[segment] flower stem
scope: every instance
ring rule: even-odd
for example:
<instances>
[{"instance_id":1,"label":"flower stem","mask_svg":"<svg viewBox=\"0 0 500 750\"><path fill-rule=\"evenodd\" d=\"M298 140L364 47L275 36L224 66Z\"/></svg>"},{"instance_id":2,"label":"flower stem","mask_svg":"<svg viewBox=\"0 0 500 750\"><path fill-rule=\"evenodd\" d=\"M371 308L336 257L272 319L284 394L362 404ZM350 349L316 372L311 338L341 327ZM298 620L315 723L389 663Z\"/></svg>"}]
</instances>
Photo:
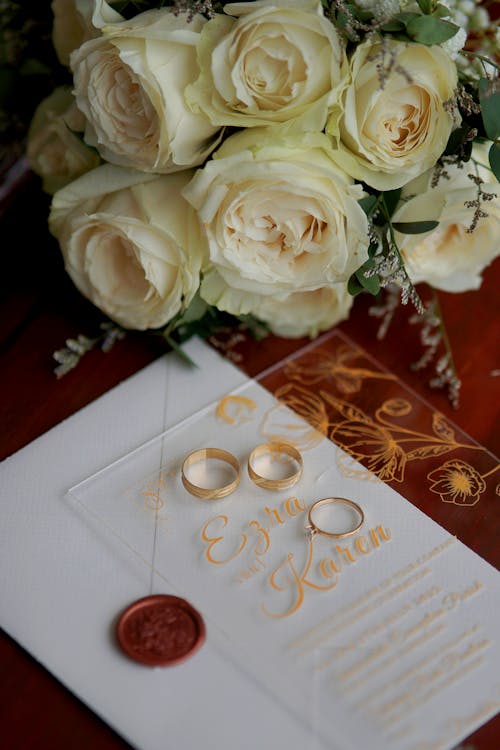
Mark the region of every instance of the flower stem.
<instances>
[{"instance_id":1,"label":"flower stem","mask_svg":"<svg viewBox=\"0 0 500 750\"><path fill-rule=\"evenodd\" d=\"M432 288L433 301L435 309L435 313L438 320L438 324L446 352L448 356L448 363L452 370L454 377L458 379L457 373L453 357L451 345L445 325L444 320L439 302L438 296L435 289Z\"/></svg>"},{"instance_id":2,"label":"flower stem","mask_svg":"<svg viewBox=\"0 0 500 750\"><path fill-rule=\"evenodd\" d=\"M493 469L486 473L481 475L483 479L491 475L497 471L499 468L500 470L500 464L497 464Z\"/></svg>"},{"instance_id":3,"label":"flower stem","mask_svg":"<svg viewBox=\"0 0 500 750\"><path fill-rule=\"evenodd\" d=\"M500 66L496 63L492 59L478 53L463 49L464 50L460 50L460 54L466 57L472 57L480 59L483 63L487 63L492 66L498 70L500 70Z\"/></svg>"}]
</instances>

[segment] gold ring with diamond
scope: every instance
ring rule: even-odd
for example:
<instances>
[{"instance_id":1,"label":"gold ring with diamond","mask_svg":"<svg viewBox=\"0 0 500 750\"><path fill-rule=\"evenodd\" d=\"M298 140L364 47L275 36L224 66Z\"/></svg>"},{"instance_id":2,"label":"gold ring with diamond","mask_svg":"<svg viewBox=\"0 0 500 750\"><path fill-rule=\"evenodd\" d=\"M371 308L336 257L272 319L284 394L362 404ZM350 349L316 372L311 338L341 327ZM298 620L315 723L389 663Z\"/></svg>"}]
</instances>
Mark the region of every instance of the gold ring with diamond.
<instances>
[{"instance_id":1,"label":"gold ring with diamond","mask_svg":"<svg viewBox=\"0 0 500 750\"><path fill-rule=\"evenodd\" d=\"M342 497L329 497L316 501L310 508L308 514L308 523L306 527L306 532L311 538L316 534L321 534L328 537L338 539L349 536L357 532L364 522L364 515L363 511L359 505L353 501ZM359 521L355 527L343 532L332 532L321 529L313 520L312 516L314 511L319 507L329 504L334 504L339 503L347 506L355 511L359 517Z\"/></svg>"}]
</instances>

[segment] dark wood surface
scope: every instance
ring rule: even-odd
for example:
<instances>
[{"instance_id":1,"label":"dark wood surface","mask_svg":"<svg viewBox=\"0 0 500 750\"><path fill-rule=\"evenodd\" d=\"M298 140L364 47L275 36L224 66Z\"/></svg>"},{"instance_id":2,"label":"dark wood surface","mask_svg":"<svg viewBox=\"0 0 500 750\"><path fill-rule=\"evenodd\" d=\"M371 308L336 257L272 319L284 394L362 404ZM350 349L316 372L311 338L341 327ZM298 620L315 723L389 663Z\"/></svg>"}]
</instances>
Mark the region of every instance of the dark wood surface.
<instances>
[{"instance_id":1,"label":"dark wood surface","mask_svg":"<svg viewBox=\"0 0 500 750\"><path fill-rule=\"evenodd\" d=\"M64 272L57 246L46 231L47 201L41 196L38 181L28 181L0 225L3 266L0 324L0 458L8 456L165 352L161 338L130 334L109 353L89 352L74 371L58 381L53 374L52 351L62 347L66 338L82 333L92 335L103 317L77 293ZM431 372L416 374L409 367L421 354L418 326L408 326L408 310L399 312L384 342L376 341L377 321L366 313L371 300L358 299L349 321L341 327L352 339L479 442L498 455L500 451L499 409L500 403L499 311L500 263L499 259L487 270L481 291L459 295L439 294L440 302L455 356L458 373L463 382L461 408L455 412L442 392L430 390L427 384ZM112 731L5 634L0 636L0 746L9 750L84 750L116 750L129 746ZM246 355L247 370L252 374L289 353L304 343L269 338L258 345L249 344ZM475 750L497 750L500 745L500 721L490 721L463 744Z\"/></svg>"}]
</instances>

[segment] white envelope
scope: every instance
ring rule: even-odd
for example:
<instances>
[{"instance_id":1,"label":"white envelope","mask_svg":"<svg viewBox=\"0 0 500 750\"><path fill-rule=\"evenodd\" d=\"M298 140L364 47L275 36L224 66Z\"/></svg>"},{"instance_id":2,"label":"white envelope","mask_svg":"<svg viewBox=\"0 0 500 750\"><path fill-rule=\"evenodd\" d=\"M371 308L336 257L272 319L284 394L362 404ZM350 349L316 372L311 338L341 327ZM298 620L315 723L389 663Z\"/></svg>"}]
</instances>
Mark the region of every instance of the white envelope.
<instances>
[{"instance_id":1,"label":"white envelope","mask_svg":"<svg viewBox=\"0 0 500 750\"><path fill-rule=\"evenodd\" d=\"M337 748L334 732L325 743L288 699L280 703L271 684L263 685L209 635L208 641L193 658L176 667L152 670L129 661L116 648L112 629L117 615L132 601L149 593L150 573L124 552L122 541L105 538L93 514L78 513L67 496L68 489L188 416L245 383L248 378L203 343L192 340L186 349L200 368L188 369L174 354L163 357L7 460L2 467L2 523L0 533L0 591L2 626L60 680L133 745L142 750L207 747L228 750L260 747L292 750ZM487 646L490 686L483 677L483 687L471 696L469 721L451 731L446 728L457 712L451 702L441 722L447 738L435 747L449 747L493 714L500 694L489 634ZM418 531L428 527L434 546L450 536L384 484L372 492L407 509L401 532L428 544L427 534ZM466 581L470 564L487 584L488 596L499 586L493 568L457 542L454 556ZM358 750L354 714L343 719L339 747ZM449 629L456 642L460 626L474 627L476 611L473 603ZM328 711L328 704L319 699L304 712L320 725L316 711ZM491 615L492 598L482 604L490 632L495 616ZM385 563L374 554L372 568L380 575ZM404 544L394 556L406 565ZM154 592L184 594L165 585ZM133 548L134 540L123 540Z\"/></svg>"},{"instance_id":2,"label":"white envelope","mask_svg":"<svg viewBox=\"0 0 500 750\"><path fill-rule=\"evenodd\" d=\"M184 365L175 354L166 355L124 382L3 462L1 469L0 578L0 626L134 747L144 750L166 750L200 748L255 750L255 746L289 749L310 747L311 733L286 710L270 700L266 692L207 643L194 658L175 668L151 670L129 661L113 646L112 625L118 613L132 601L148 593L149 571L117 565L113 550L77 515L65 497L67 489L245 381L247 377L198 339L185 344L186 351L199 366L197 370ZM162 414L165 389L168 394L166 415Z\"/></svg>"}]
</instances>

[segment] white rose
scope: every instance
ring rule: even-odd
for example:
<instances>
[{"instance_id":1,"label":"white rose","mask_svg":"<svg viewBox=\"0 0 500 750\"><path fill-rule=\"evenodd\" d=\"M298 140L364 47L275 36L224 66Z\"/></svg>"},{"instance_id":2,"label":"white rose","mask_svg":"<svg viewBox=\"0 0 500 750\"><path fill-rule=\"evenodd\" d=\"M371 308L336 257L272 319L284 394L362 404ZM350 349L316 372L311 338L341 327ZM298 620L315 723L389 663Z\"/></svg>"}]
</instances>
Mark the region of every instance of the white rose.
<instances>
[{"instance_id":1,"label":"white rose","mask_svg":"<svg viewBox=\"0 0 500 750\"><path fill-rule=\"evenodd\" d=\"M202 282L201 295L209 304L214 305L219 309L237 316L251 314L267 324L273 334L289 338L297 338L305 336L315 337L320 332L328 329L347 318L354 300L347 290L347 284L340 283L310 291L300 291L282 295L264 295L246 292L229 287L218 273L212 270L207 273Z\"/></svg>"},{"instance_id":2,"label":"white rose","mask_svg":"<svg viewBox=\"0 0 500 750\"><path fill-rule=\"evenodd\" d=\"M295 291L309 291L347 279L367 258L367 218L357 202L363 195L361 187L352 183L331 161L327 136L320 134L305 134L297 138L279 138L274 127L262 132L247 130L226 140L214 159L198 172L184 193L193 206L197 209L208 239L211 264L230 287L259 294L283 294Z\"/></svg>"},{"instance_id":3,"label":"white rose","mask_svg":"<svg viewBox=\"0 0 500 750\"><path fill-rule=\"evenodd\" d=\"M435 188L431 188L432 170L406 186L402 195L402 203L393 216L393 222L409 222L429 220L439 220L439 226L431 232L415 235L396 233L396 238L412 283L426 282L439 289L450 292L460 292L478 288L481 283L481 273L494 258L500 255L500 187L488 167L487 152L488 146L476 145L473 150L473 160L460 169L454 166L447 167L449 179L441 178ZM477 225L471 233L467 231L473 222L474 208L465 204L478 198L478 187L468 178L468 174L481 177L486 183L481 187L484 192L495 195L494 200L481 202L480 207L488 216L479 218Z\"/></svg>"},{"instance_id":4,"label":"white rose","mask_svg":"<svg viewBox=\"0 0 500 750\"><path fill-rule=\"evenodd\" d=\"M452 100L457 84L457 69L450 57L438 46L388 41L388 55L395 55L391 72L382 87L379 77L379 68L383 61L381 45L365 42L356 48L351 61L352 82L345 91L342 106L333 108L327 124L327 132L332 136L336 151L335 160L349 175L379 190L388 190L400 187L433 166L444 150L451 132L458 122L445 104Z\"/></svg>"},{"instance_id":5,"label":"white rose","mask_svg":"<svg viewBox=\"0 0 500 750\"><path fill-rule=\"evenodd\" d=\"M70 54L88 40L96 36L98 32L92 23L93 0L52 0L51 6L54 17L52 33L52 40L58 59L65 66L69 68Z\"/></svg>"},{"instance_id":6,"label":"white rose","mask_svg":"<svg viewBox=\"0 0 500 750\"><path fill-rule=\"evenodd\" d=\"M224 6L224 11L234 17L215 16L203 29L198 53L201 72L199 78L186 92L187 99L196 110L205 112L213 124L249 127L288 121L306 112L316 102L316 131L324 128L328 105L337 99L346 79L347 69L344 47L334 27L323 15L321 4L315 0L265 0L260 2L236 3Z\"/></svg>"},{"instance_id":7,"label":"white rose","mask_svg":"<svg viewBox=\"0 0 500 750\"><path fill-rule=\"evenodd\" d=\"M87 119L85 138L89 144L96 147L104 159L112 163L149 172L167 173L202 163L220 140L220 134L203 115L193 113L184 102L184 88L198 76L196 49L200 31L205 21L198 15L188 24L185 14L177 16L165 8L140 14L131 20L102 26L102 37L87 42L71 55L77 104Z\"/></svg>"},{"instance_id":8,"label":"white rose","mask_svg":"<svg viewBox=\"0 0 500 750\"><path fill-rule=\"evenodd\" d=\"M52 194L76 178L99 165L100 161L99 155L94 150L87 147L76 132L83 130L85 120L77 108L69 87L59 87L48 97L41 102L34 115L28 135L27 150L27 158L32 170L42 178L44 191Z\"/></svg>"},{"instance_id":9,"label":"white rose","mask_svg":"<svg viewBox=\"0 0 500 750\"><path fill-rule=\"evenodd\" d=\"M205 246L195 212L181 196L181 191L193 173L189 171L163 176L152 176L104 164L71 184L54 195L49 222L50 229L59 241L68 273L79 290L111 318L123 326L142 330L161 327L186 308L197 290Z\"/></svg>"}]
</instances>

